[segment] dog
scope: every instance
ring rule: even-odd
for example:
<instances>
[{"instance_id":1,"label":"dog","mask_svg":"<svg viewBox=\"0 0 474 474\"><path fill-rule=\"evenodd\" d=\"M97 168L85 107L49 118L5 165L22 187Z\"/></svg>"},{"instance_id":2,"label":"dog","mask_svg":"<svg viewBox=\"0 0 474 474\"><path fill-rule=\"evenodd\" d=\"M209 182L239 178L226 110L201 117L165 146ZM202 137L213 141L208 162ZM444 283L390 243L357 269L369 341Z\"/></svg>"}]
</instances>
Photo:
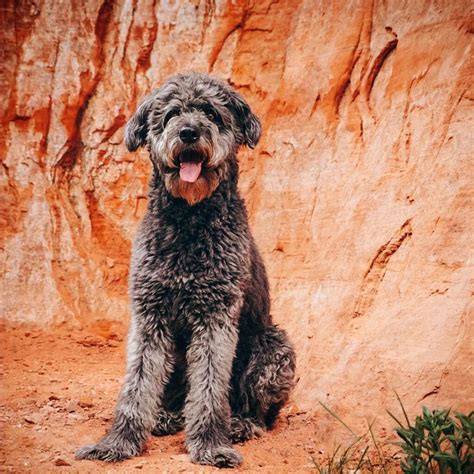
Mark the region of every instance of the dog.
<instances>
[{"instance_id":1,"label":"dog","mask_svg":"<svg viewBox=\"0 0 474 474\"><path fill-rule=\"evenodd\" d=\"M243 145L255 148L261 133L260 121L243 98L223 81L207 75L194 73L176 75L144 100L126 126L125 143L130 153L147 144L153 166L148 208L134 243L129 284L132 314L129 332L126 376L118 401L112 428L97 444L80 448L76 454L77 459L121 460L140 454L150 433L160 436L186 429L186 445L193 463L233 468L243 461L231 444L260 436L265 429L271 427L294 385L295 353L286 333L271 322L268 275L249 228L245 205L237 190L238 172L237 150Z\"/></svg>"}]
</instances>

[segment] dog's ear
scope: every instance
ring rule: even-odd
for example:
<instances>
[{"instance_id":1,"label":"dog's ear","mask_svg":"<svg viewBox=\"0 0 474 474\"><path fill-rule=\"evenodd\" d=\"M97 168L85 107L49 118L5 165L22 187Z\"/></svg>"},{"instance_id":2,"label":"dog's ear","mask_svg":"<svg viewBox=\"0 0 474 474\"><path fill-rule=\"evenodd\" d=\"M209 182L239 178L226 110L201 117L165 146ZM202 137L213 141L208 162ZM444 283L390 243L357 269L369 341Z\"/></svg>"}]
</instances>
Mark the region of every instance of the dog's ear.
<instances>
[{"instance_id":1,"label":"dog's ear","mask_svg":"<svg viewBox=\"0 0 474 474\"><path fill-rule=\"evenodd\" d=\"M153 94L145 98L145 99L140 105L133 116L131 117L126 126L125 133L125 144L130 152L134 151L145 144L146 142L148 131L148 116L150 112L154 97Z\"/></svg>"},{"instance_id":2,"label":"dog's ear","mask_svg":"<svg viewBox=\"0 0 474 474\"><path fill-rule=\"evenodd\" d=\"M261 135L261 123L257 116L251 111L250 107L240 95L234 91L230 91L231 97L232 108L237 119L239 126L244 137L244 141L252 150L257 144Z\"/></svg>"}]
</instances>

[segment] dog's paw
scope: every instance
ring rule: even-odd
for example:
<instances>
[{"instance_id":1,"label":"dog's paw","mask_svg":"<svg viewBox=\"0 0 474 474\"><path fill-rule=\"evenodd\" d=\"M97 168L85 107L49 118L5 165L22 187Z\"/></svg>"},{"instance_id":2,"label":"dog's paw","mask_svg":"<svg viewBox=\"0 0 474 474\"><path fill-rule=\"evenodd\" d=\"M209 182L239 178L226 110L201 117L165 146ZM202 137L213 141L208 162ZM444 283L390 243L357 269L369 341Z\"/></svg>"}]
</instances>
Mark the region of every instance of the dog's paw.
<instances>
[{"instance_id":1,"label":"dog's paw","mask_svg":"<svg viewBox=\"0 0 474 474\"><path fill-rule=\"evenodd\" d=\"M231 429L230 433L231 435L232 443L239 443L255 438L259 438L265 433L265 429L251 419L247 418L243 418L239 416L233 416L231 419Z\"/></svg>"},{"instance_id":2,"label":"dog's paw","mask_svg":"<svg viewBox=\"0 0 474 474\"><path fill-rule=\"evenodd\" d=\"M194 455L191 455L191 460L198 464L212 465L218 467L236 467L242 463L242 457L236 450L229 446L221 446L207 449L203 452L199 452Z\"/></svg>"},{"instance_id":3,"label":"dog's paw","mask_svg":"<svg viewBox=\"0 0 474 474\"><path fill-rule=\"evenodd\" d=\"M113 445L104 442L100 442L94 445L85 446L78 449L75 454L76 460L98 460L110 462L115 462L124 460L134 456L140 453L140 450L127 443L128 444L120 446L120 442Z\"/></svg>"},{"instance_id":4,"label":"dog's paw","mask_svg":"<svg viewBox=\"0 0 474 474\"><path fill-rule=\"evenodd\" d=\"M155 426L152 431L152 435L157 436L162 436L174 434L184 429L184 418L181 412L168 412L164 410L161 410L157 417L157 421Z\"/></svg>"}]
</instances>

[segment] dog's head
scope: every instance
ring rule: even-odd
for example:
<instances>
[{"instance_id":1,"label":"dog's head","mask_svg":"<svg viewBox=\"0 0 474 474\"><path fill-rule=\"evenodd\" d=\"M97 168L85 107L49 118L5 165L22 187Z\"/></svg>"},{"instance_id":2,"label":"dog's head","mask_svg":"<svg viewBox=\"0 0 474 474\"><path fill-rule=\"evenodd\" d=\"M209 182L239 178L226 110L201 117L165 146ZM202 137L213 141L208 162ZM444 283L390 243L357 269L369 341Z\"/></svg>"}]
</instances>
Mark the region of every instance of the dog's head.
<instances>
[{"instance_id":1,"label":"dog's head","mask_svg":"<svg viewBox=\"0 0 474 474\"><path fill-rule=\"evenodd\" d=\"M125 141L127 147L131 152L148 143L152 161L163 178L167 190L175 197L182 198L192 205L210 196L218 186L221 181L227 179L229 171L229 160L233 160L239 147L244 144L254 149L260 137L261 129L259 120L252 112L249 106L241 96L225 83L213 77L201 74L175 75L163 86L152 93L144 100L126 126Z\"/></svg>"}]
</instances>

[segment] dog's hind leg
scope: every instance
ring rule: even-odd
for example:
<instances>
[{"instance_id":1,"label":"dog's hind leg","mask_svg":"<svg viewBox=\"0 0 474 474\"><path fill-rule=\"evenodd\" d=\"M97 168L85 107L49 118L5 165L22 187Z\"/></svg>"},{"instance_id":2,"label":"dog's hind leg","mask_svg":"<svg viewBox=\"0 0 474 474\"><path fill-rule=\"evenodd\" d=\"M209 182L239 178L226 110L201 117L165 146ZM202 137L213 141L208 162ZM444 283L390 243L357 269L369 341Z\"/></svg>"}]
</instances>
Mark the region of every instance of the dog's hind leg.
<instances>
[{"instance_id":1,"label":"dog's hind leg","mask_svg":"<svg viewBox=\"0 0 474 474\"><path fill-rule=\"evenodd\" d=\"M268 327L261 333L255 336L249 346L250 350L246 367L233 383L233 415L232 438L236 442L260 436L262 430L273 425L280 410L288 399L290 391L294 384L295 358L295 353L284 331L272 325Z\"/></svg>"},{"instance_id":2,"label":"dog's hind leg","mask_svg":"<svg viewBox=\"0 0 474 474\"><path fill-rule=\"evenodd\" d=\"M94 445L81 447L76 453L76 459L95 459L107 461L117 461L131 457L140 453L147 438L153 429L160 406L164 388L170 376L173 366L173 341L165 326L147 328L143 322L134 318L131 325L128 343L128 356L126 377L118 401L114 420L110 430L101 441Z\"/></svg>"}]
</instances>

